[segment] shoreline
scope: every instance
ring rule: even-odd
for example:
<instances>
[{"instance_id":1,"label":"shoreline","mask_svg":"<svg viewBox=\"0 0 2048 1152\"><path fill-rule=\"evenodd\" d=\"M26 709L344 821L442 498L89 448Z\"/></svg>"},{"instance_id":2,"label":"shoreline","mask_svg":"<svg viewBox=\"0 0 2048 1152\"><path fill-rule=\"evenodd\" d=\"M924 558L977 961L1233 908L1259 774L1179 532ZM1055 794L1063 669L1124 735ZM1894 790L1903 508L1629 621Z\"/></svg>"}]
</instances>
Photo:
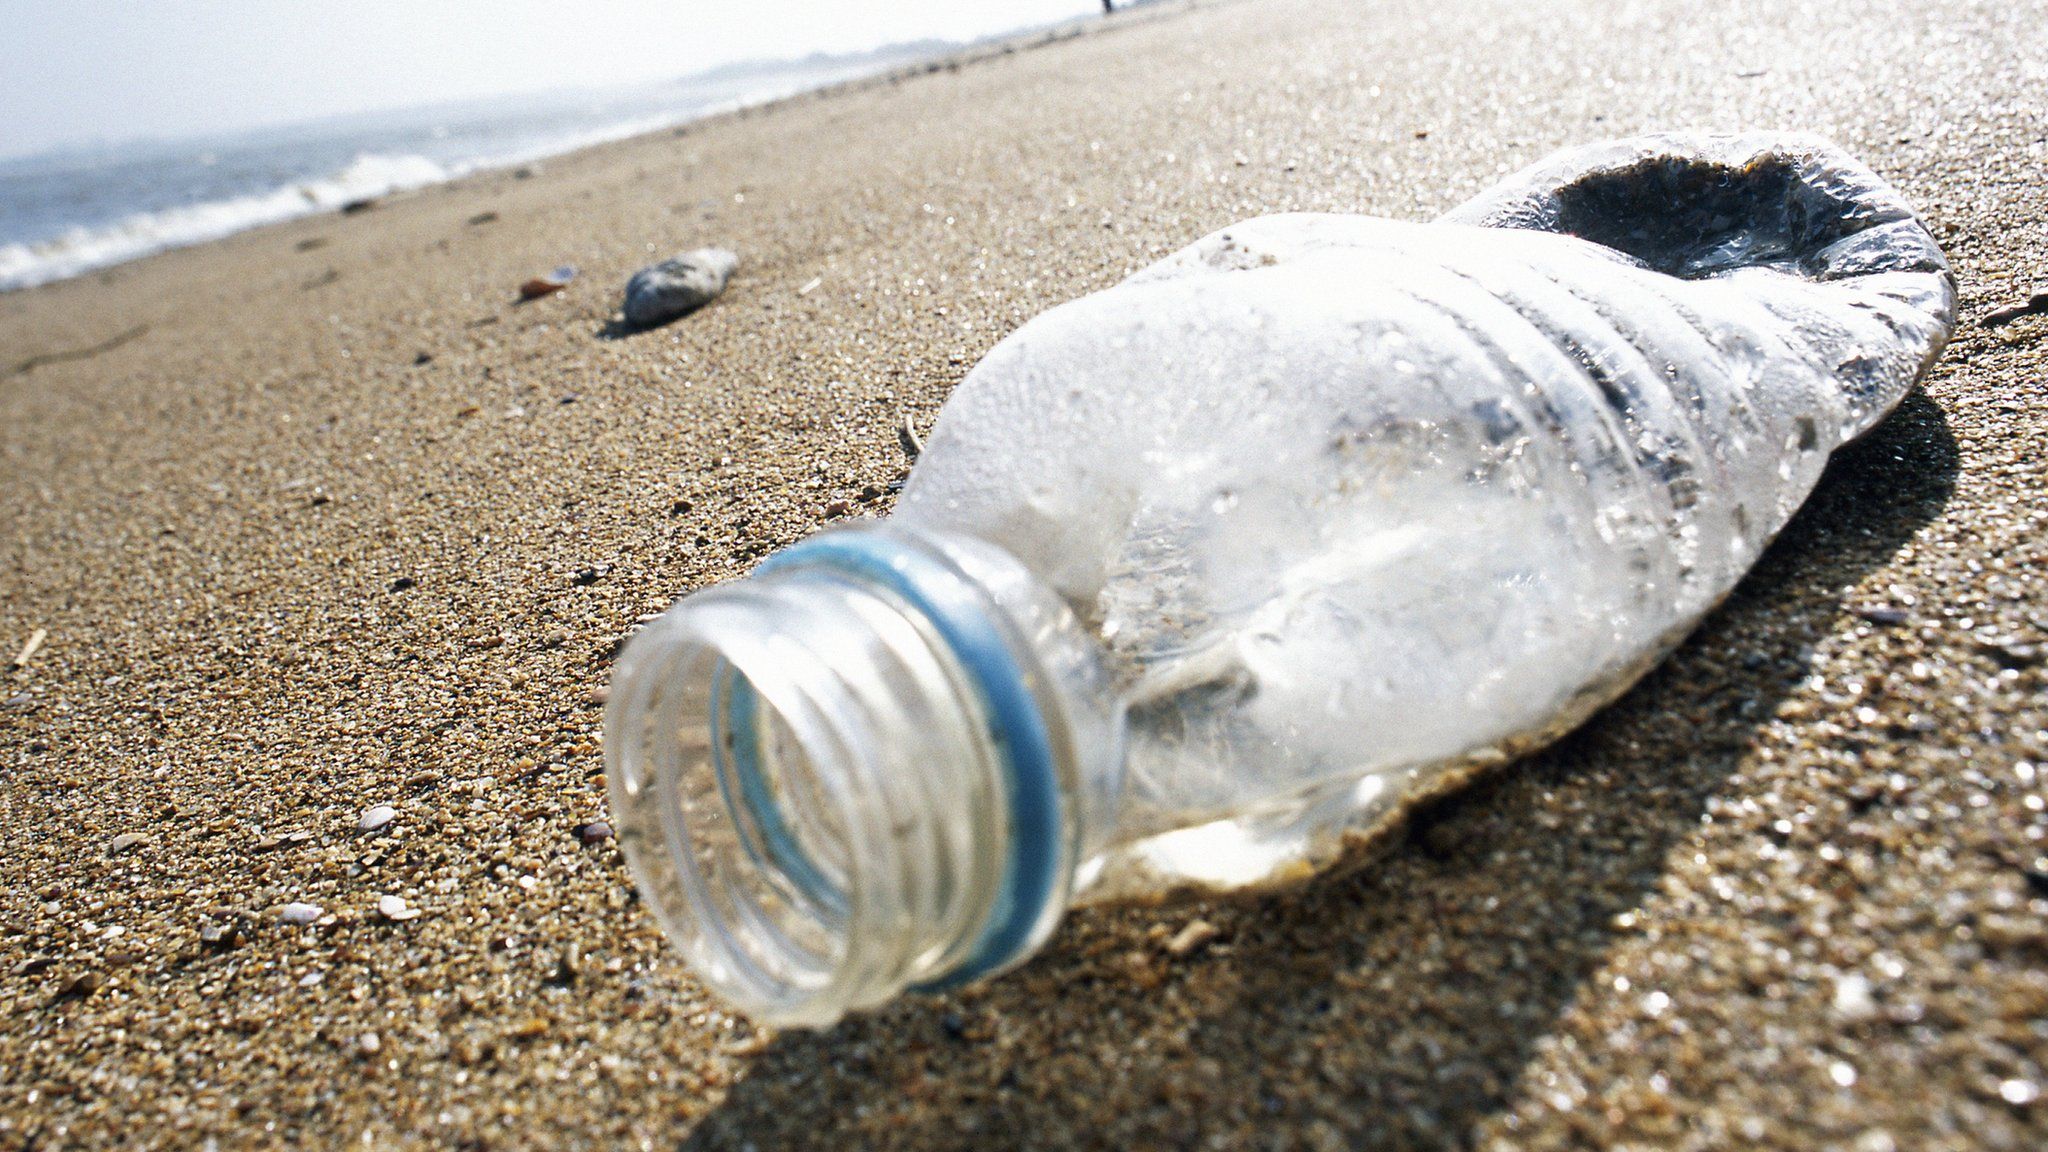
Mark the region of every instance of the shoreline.
<instances>
[{"instance_id":1,"label":"shoreline","mask_svg":"<svg viewBox=\"0 0 2048 1152\"><path fill-rule=\"evenodd\" d=\"M785 103L858 91L875 84L893 84L942 71L951 71L1015 53L1040 49L1072 39L1219 0L1147 0L1140 6L1105 15L1081 16L959 44L920 60L880 64L870 73L765 95L721 101L692 112L661 116L645 116L563 138L563 142L450 165L412 152L360 151L347 170L307 175L279 185L247 191L231 197L136 213L96 225L74 225L59 236L37 241L0 243L0 256L12 247L45 259L51 245L92 241L103 247L120 245L122 236L145 224L154 227L171 218L201 221L240 204L245 212L260 204L301 196L312 206L212 232L213 225L195 225L211 233L186 240L169 240L124 256L35 280L9 284L0 274L0 295L30 290L118 268L164 253L194 247L298 220L347 214L476 177L523 171L599 148L666 135L685 136L691 129L725 117L755 114ZM349 174L365 163L428 165L441 171L437 178L401 180L394 186L362 185L355 194L346 190ZM338 189L321 202L314 197L314 188ZM891 50L887 45L871 53L881 57Z\"/></svg>"}]
</instances>

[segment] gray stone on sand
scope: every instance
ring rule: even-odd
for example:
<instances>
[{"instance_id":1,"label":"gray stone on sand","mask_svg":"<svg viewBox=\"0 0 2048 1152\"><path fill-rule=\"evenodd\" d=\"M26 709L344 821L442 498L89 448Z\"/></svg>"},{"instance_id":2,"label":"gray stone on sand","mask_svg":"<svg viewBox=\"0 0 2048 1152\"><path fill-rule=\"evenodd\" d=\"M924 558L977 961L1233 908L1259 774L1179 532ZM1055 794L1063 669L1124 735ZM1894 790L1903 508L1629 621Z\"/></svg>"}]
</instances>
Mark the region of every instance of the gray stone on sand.
<instances>
[{"instance_id":1,"label":"gray stone on sand","mask_svg":"<svg viewBox=\"0 0 2048 1152\"><path fill-rule=\"evenodd\" d=\"M737 254L725 249L702 247L639 270L630 278L625 290L624 316L627 323L635 327L648 327L667 322L702 306L722 293L738 265Z\"/></svg>"}]
</instances>

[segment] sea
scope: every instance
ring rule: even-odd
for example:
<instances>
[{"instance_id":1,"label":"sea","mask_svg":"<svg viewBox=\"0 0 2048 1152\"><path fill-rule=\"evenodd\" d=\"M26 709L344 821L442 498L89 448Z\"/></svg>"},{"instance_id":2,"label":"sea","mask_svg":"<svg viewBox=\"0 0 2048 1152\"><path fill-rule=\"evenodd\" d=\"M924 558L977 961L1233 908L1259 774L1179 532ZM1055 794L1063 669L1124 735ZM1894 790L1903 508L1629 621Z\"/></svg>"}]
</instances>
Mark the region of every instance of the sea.
<instances>
[{"instance_id":1,"label":"sea","mask_svg":"<svg viewBox=\"0 0 2048 1152\"><path fill-rule=\"evenodd\" d=\"M24 288L77 275L169 248L188 245L489 169L529 165L550 156L942 57L963 47L952 42L924 41L864 53L734 65L668 82L615 89L560 92L345 117L209 138L131 142L0 159L0 291Z\"/></svg>"}]
</instances>

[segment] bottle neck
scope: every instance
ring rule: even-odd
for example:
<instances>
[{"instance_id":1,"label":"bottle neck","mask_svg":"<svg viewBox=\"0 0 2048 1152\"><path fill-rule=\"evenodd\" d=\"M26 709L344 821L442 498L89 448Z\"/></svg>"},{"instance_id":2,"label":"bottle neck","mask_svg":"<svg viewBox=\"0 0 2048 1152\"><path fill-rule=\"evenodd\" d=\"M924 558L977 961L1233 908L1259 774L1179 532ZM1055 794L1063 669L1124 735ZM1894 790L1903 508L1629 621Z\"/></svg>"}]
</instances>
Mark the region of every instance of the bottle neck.
<instances>
[{"instance_id":1,"label":"bottle neck","mask_svg":"<svg viewBox=\"0 0 2048 1152\"><path fill-rule=\"evenodd\" d=\"M914 988L960 984L1020 962L1046 939L1069 901L1075 869L1118 763L1118 727L1093 649L1068 610L1008 555L980 541L886 525L829 530L770 559L746 580L690 595L630 642L617 667L606 722L607 768L619 836L650 906L705 983L762 1022L819 1026Z\"/></svg>"}]
</instances>

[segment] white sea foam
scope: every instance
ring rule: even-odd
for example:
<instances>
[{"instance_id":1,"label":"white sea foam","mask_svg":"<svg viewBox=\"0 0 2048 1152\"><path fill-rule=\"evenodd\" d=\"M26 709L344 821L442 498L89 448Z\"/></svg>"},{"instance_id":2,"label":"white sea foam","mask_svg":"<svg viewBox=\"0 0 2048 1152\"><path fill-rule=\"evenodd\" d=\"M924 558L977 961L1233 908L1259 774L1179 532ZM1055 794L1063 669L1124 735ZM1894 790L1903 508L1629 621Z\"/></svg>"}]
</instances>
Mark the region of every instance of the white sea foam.
<instances>
[{"instance_id":1,"label":"white sea foam","mask_svg":"<svg viewBox=\"0 0 2048 1152\"><path fill-rule=\"evenodd\" d=\"M364 154L328 177L291 183L266 192L132 215L105 227L73 229L52 239L30 244L16 242L0 245L0 291L38 285L163 250L219 238L248 228L338 208L350 202L445 180L457 174L422 156Z\"/></svg>"}]
</instances>

